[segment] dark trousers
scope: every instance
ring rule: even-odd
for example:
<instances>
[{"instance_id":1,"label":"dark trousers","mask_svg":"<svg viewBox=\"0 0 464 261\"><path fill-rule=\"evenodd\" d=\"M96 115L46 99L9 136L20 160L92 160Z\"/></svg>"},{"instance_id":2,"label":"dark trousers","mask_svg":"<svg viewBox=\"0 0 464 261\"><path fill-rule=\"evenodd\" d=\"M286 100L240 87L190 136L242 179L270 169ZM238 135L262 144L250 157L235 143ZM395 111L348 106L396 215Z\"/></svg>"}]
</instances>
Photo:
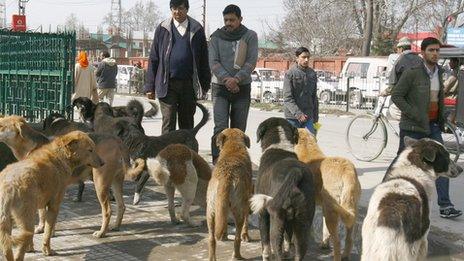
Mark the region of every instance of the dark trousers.
<instances>
[{"instance_id":1,"label":"dark trousers","mask_svg":"<svg viewBox=\"0 0 464 261\"><path fill-rule=\"evenodd\" d=\"M434 140L443 144L443 140L441 135L441 131L438 123L432 122L430 124L430 134L428 135L424 133L411 131L400 129L400 139L399 148L397 153L397 157L393 161L389 167L389 170L397 160L398 156L405 148L404 137L410 137L416 139L429 138ZM449 193L449 178L443 177L439 177L436 181L436 187L438 199L438 204L441 208L445 208L453 205L450 200ZM387 177L384 177L384 181L385 181Z\"/></svg>"},{"instance_id":2,"label":"dark trousers","mask_svg":"<svg viewBox=\"0 0 464 261\"><path fill-rule=\"evenodd\" d=\"M159 99L162 118L162 134L165 134L176 129L176 123L178 118L179 129L192 129L194 126L194 116L196 108L196 99L191 78L187 80L171 79L169 81L167 96Z\"/></svg>"},{"instance_id":3,"label":"dark trousers","mask_svg":"<svg viewBox=\"0 0 464 261\"><path fill-rule=\"evenodd\" d=\"M227 97L223 95L218 95L218 86L213 84L212 93L213 105L214 125L215 123L213 136L211 142L211 150L213 161L214 163L219 155L219 149L216 144L216 136L225 129L229 128L238 128L244 132L246 131L247 121L249 110L251 100L249 91L240 95Z\"/></svg>"}]
</instances>

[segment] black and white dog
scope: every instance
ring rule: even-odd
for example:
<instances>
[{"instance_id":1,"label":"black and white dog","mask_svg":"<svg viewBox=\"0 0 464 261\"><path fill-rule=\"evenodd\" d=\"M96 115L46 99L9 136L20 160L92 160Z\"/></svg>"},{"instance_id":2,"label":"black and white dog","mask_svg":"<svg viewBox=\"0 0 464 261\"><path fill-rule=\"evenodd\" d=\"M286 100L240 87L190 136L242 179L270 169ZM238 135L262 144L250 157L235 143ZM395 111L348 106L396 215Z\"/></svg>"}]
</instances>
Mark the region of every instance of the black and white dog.
<instances>
[{"instance_id":1,"label":"black and white dog","mask_svg":"<svg viewBox=\"0 0 464 261\"><path fill-rule=\"evenodd\" d=\"M427 237L430 225L429 212L429 202L435 188L435 179L440 176L449 177L457 177L463 169L450 160L449 154L442 144L430 139L415 140L406 136L405 141L406 148L399 156L397 161L387 173L385 182L377 186L370 200L368 210L362 227L363 249L361 260L426 260L428 245Z\"/></svg>"},{"instance_id":2,"label":"black and white dog","mask_svg":"<svg viewBox=\"0 0 464 261\"><path fill-rule=\"evenodd\" d=\"M295 245L295 260L302 260L307 252L308 240L308 235L313 220L315 208L315 190L312 175L303 163L299 161L294 151L294 146L298 141L298 130L292 126L284 118L269 118L260 124L257 131L258 143L260 140L263 153L261 159L255 191L256 195L250 200L253 213L259 213L259 223L263 254L263 260L268 260L271 255L271 247L278 260L288 258L288 254L283 252L283 245L284 231L289 239L293 237Z\"/></svg>"}]
</instances>

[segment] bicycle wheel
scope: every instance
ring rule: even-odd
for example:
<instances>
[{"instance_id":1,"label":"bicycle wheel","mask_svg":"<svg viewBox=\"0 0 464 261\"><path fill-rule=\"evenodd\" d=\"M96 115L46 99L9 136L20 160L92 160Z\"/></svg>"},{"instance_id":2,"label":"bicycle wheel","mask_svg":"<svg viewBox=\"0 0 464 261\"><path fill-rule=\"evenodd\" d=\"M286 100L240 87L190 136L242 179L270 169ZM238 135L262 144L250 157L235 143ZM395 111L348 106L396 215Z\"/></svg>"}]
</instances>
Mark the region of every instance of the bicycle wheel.
<instances>
[{"instance_id":1,"label":"bicycle wheel","mask_svg":"<svg viewBox=\"0 0 464 261\"><path fill-rule=\"evenodd\" d=\"M345 139L351 154L357 159L363 161L371 161L377 158L381 154L387 143L387 133L385 123L381 119L377 119L372 115L358 115L351 120L347 127Z\"/></svg>"},{"instance_id":2,"label":"bicycle wheel","mask_svg":"<svg viewBox=\"0 0 464 261\"><path fill-rule=\"evenodd\" d=\"M456 129L453 125L446 121L445 126L445 130L442 134L442 136L445 148L447 149L450 154L450 159L452 159L455 163L459 159L460 153L460 146L458 134L456 133Z\"/></svg>"}]
</instances>

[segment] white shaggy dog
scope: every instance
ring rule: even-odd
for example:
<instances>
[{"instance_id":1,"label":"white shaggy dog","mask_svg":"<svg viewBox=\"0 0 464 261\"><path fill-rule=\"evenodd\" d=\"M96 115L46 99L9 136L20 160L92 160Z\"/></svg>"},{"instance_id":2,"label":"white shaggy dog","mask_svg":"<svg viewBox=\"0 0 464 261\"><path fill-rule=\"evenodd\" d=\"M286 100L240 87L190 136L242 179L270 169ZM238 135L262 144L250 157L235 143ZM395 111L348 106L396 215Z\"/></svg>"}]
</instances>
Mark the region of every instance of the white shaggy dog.
<instances>
[{"instance_id":1,"label":"white shaggy dog","mask_svg":"<svg viewBox=\"0 0 464 261\"><path fill-rule=\"evenodd\" d=\"M426 260L428 243L427 238L430 226L429 211L429 200L434 190L434 180L440 176L449 177L457 177L463 170L449 159L449 154L443 146L437 142L430 139L416 140L406 137L405 142L407 147L399 156L397 161L389 171L385 182L377 186L371 198L365 220L362 227L363 249L361 260L394 261Z\"/></svg>"}]
</instances>

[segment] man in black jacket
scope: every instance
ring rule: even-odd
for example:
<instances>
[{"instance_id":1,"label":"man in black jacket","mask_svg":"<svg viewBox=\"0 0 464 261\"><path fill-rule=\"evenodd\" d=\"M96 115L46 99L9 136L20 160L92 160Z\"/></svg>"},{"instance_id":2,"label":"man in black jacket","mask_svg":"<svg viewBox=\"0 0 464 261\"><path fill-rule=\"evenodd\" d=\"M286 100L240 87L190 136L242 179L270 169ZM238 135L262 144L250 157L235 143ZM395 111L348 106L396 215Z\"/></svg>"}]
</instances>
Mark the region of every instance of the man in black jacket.
<instances>
[{"instance_id":1,"label":"man in black jacket","mask_svg":"<svg viewBox=\"0 0 464 261\"><path fill-rule=\"evenodd\" d=\"M106 96L106 98L111 106L114 98L114 93L117 86L117 82L116 78L118 71L117 65L115 59L111 58L109 52L105 51L100 54L102 59L102 60L98 67L96 71L96 75L98 90L98 96L100 103Z\"/></svg>"},{"instance_id":2,"label":"man in black jacket","mask_svg":"<svg viewBox=\"0 0 464 261\"><path fill-rule=\"evenodd\" d=\"M163 120L162 129L162 134L175 130L176 126L177 116L180 129L190 129L194 127L194 117L197 98L204 98L210 87L211 75L208 59L208 52L206 39L204 30L200 23L187 15L189 8L189 4L188 0L171 0L170 5L172 17L162 22L156 29L150 53L145 91L149 99L154 99L158 97Z\"/></svg>"}]
</instances>

